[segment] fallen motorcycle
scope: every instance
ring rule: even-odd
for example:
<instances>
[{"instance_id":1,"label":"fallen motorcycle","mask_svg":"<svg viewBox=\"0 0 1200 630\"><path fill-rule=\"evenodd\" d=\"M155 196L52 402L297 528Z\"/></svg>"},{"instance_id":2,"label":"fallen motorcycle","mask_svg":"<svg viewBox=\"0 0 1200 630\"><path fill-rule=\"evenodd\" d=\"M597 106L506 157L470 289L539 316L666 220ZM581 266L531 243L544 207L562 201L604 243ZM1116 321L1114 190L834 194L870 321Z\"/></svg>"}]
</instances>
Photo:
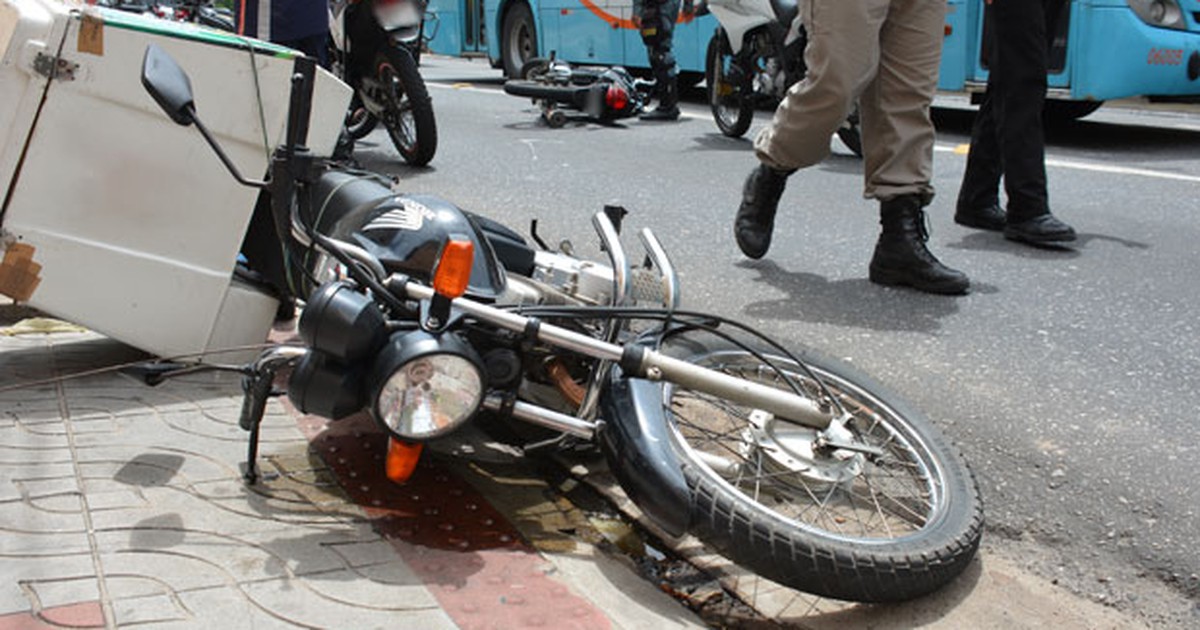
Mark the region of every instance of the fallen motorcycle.
<instances>
[{"instance_id":1,"label":"fallen motorcycle","mask_svg":"<svg viewBox=\"0 0 1200 630\"><path fill-rule=\"evenodd\" d=\"M632 77L624 68L599 66L574 66L553 57L547 58L534 58L525 63L520 72L520 79L512 79L505 82L504 91L511 95L529 98L540 108L542 119L552 128L561 127L573 117L607 124L619 119L637 116L647 102L653 83Z\"/></svg>"},{"instance_id":2,"label":"fallen motorcycle","mask_svg":"<svg viewBox=\"0 0 1200 630\"><path fill-rule=\"evenodd\" d=\"M608 259L597 263L545 248L533 232L534 246L516 232L433 196L398 195L377 179L334 166L304 149L305 85L314 72L312 60L297 58L288 131L264 182L238 180L269 190L276 224L292 259L312 261L312 285L297 326L303 344L271 347L245 368L241 426L249 432L247 480L255 483L258 431L273 384L287 372L287 396L300 411L336 421L366 410L390 438L384 466L393 481L408 480L428 443L452 440L470 423L523 444L594 445L604 456L626 494L663 530L675 536L689 533L756 573L788 586L833 598L869 602L907 600L930 592L953 580L972 559L980 541L983 511L974 477L960 453L924 416L853 368L808 350L790 350L737 321L679 308L678 278L661 243L648 228L639 231L645 262L634 266L620 239L623 210L609 206L591 219ZM165 52L151 45L144 60L142 82L173 121L202 131L187 76Z\"/></svg>"}]
</instances>

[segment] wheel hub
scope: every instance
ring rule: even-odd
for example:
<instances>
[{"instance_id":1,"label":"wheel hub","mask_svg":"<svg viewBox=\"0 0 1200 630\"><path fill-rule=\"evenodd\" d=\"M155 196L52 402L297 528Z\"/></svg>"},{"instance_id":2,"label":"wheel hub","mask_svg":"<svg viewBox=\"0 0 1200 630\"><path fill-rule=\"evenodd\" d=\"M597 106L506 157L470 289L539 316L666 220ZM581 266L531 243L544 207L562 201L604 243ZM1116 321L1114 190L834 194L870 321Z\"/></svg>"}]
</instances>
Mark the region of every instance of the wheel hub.
<instances>
[{"instance_id":1,"label":"wheel hub","mask_svg":"<svg viewBox=\"0 0 1200 630\"><path fill-rule=\"evenodd\" d=\"M831 450L822 447L823 436L821 431L788 422L781 422L768 412L756 410L750 414L748 427L743 431L741 448L743 456L753 461L750 455L761 454L766 473L796 472L811 482L824 485L840 485L852 482L862 472L864 456L843 449ZM831 425L830 431L847 432L839 425ZM845 437L838 435L839 440Z\"/></svg>"}]
</instances>

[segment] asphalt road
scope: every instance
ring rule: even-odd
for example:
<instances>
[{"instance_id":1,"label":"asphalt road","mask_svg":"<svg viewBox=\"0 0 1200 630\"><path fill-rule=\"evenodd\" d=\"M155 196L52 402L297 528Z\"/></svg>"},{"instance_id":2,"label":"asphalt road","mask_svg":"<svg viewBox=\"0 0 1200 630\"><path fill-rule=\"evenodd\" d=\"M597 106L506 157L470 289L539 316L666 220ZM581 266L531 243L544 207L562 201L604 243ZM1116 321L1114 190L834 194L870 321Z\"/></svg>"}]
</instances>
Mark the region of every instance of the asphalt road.
<instances>
[{"instance_id":1,"label":"asphalt road","mask_svg":"<svg viewBox=\"0 0 1200 630\"><path fill-rule=\"evenodd\" d=\"M381 130L361 142L358 155L366 166L400 175L404 190L437 194L527 233L531 218L547 243L569 238L580 252L600 257L588 219L607 202L630 209L629 228L652 227L682 274L684 305L740 318L791 344L806 344L853 362L913 401L961 445L976 470L986 500L989 542L1009 552L1030 570L1086 597L1143 615L1150 624L1193 626L1200 622L1200 548L1194 541L1200 526L1200 487L1195 481L1200 440L1199 260L1200 106L1127 110L1106 107L1084 121L1050 130L1047 161L1053 210L1078 230L1080 239L1066 249L1036 249L952 224L953 203L964 166L971 114L962 97L939 98L934 183L940 193L929 209L934 254L970 275L974 289L965 297L939 297L869 284L865 273L877 233L876 205L861 198L861 164L834 139L831 159L792 178L784 197L771 254L757 263L743 258L732 240L731 225L743 178L755 163L749 140L721 137L703 104L694 96L678 124L647 124L635 120L609 127L581 122L550 130L528 101L501 93L498 75L483 62L431 57L422 59L437 113L441 146L429 169L411 169L401 164ZM768 119L762 112L750 135Z\"/></svg>"}]
</instances>

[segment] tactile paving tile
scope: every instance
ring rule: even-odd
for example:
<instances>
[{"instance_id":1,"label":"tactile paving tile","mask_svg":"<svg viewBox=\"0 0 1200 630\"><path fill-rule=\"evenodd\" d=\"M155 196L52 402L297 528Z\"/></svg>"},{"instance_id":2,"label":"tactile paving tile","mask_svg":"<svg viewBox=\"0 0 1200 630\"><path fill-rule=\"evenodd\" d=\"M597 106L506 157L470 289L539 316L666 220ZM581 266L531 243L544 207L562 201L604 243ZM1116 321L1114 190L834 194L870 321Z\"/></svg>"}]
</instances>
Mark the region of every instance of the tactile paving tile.
<instances>
[{"instance_id":1,"label":"tactile paving tile","mask_svg":"<svg viewBox=\"0 0 1200 630\"><path fill-rule=\"evenodd\" d=\"M552 578L553 569L530 547L524 543L516 529L472 487L426 453L412 478L401 486L385 478L383 460L387 437L368 416L362 414L332 423L313 417L300 418L300 426L353 501L362 507L376 529L389 541L438 599L449 616L464 630L495 628L538 627L601 629L611 627L608 618L592 604Z\"/></svg>"}]
</instances>

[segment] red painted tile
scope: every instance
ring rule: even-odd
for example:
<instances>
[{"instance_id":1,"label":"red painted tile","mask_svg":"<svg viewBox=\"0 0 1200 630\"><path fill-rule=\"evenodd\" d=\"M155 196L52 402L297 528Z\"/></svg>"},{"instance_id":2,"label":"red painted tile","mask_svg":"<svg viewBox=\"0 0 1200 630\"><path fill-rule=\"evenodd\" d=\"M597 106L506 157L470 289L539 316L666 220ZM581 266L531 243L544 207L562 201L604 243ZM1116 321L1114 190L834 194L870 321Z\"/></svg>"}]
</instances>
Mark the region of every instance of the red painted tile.
<instances>
[{"instance_id":1,"label":"red painted tile","mask_svg":"<svg viewBox=\"0 0 1200 630\"><path fill-rule=\"evenodd\" d=\"M0 615L0 630L42 630L68 628L96 628L105 626L103 611L98 601L83 602L51 608L42 609L37 615L31 611L4 615Z\"/></svg>"}]
</instances>

